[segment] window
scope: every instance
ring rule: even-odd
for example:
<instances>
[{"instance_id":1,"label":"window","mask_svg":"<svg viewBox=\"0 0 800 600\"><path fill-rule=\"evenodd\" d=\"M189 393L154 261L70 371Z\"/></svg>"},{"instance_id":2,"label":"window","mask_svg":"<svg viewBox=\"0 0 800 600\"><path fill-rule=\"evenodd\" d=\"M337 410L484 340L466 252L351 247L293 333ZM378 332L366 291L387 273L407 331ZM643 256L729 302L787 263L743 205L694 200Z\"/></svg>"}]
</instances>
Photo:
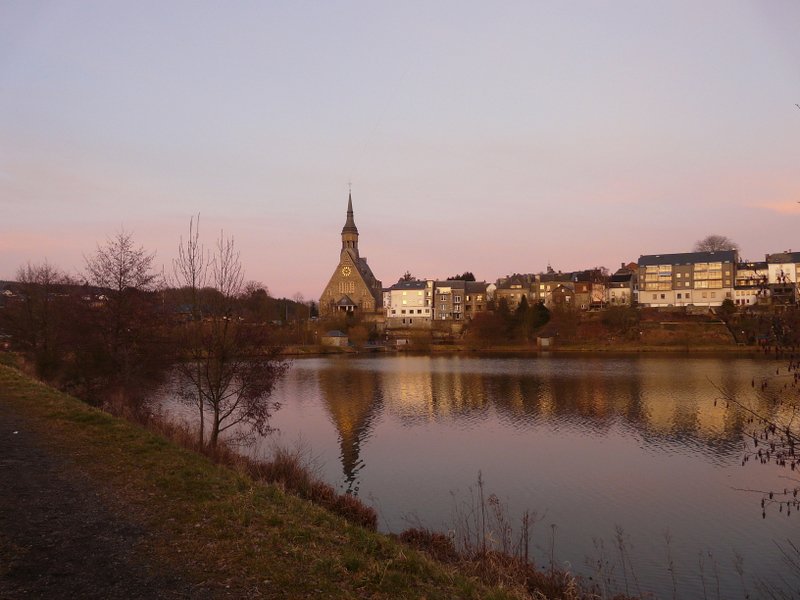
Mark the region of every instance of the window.
<instances>
[{"instance_id":1,"label":"window","mask_svg":"<svg viewBox=\"0 0 800 600\"><path fill-rule=\"evenodd\" d=\"M422 314L422 309L418 309L417 312L417 314Z\"/></svg>"},{"instance_id":2,"label":"window","mask_svg":"<svg viewBox=\"0 0 800 600\"><path fill-rule=\"evenodd\" d=\"M401 314L406 314L406 310L404 309L402 309L401 312Z\"/></svg>"},{"instance_id":3,"label":"window","mask_svg":"<svg viewBox=\"0 0 800 600\"><path fill-rule=\"evenodd\" d=\"M406 305L407 304L407 300L403 299L402 302L403 305Z\"/></svg>"},{"instance_id":4,"label":"window","mask_svg":"<svg viewBox=\"0 0 800 600\"><path fill-rule=\"evenodd\" d=\"M406 291L402 291L402 295L405 296L407 295L407 292Z\"/></svg>"},{"instance_id":5,"label":"window","mask_svg":"<svg viewBox=\"0 0 800 600\"><path fill-rule=\"evenodd\" d=\"M657 294L653 294L652 297L653 300L656 300L657 298Z\"/></svg>"},{"instance_id":6,"label":"window","mask_svg":"<svg viewBox=\"0 0 800 600\"><path fill-rule=\"evenodd\" d=\"M715 298L716 297L716 293L715 292L711 292L711 298Z\"/></svg>"},{"instance_id":7,"label":"window","mask_svg":"<svg viewBox=\"0 0 800 600\"><path fill-rule=\"evenodd\" d=\"M661 300L665 299L665 294L661 293L663 294L660 294L660 299L663 299Z\"/></svg>"},{"instance_id":8,"label":"window","mask_svg":"<svg viewBox=\"0 0 800 600\"><path fill-rule=\"evenodd\" d=\"M682 297L681 293L678 293L677 295L677 299L680 299L678 300L682 299Z\"/></svg>"},{"instance_id":9,"label":"window","mask_svg":"<svg viewBox=\"0 0 800 600\"><path fill-rule=\"evenodd\" d=\"M394 309L392 309L392 315L395 315L396 314L396 310Z\"/></svg>"}]
</instances>

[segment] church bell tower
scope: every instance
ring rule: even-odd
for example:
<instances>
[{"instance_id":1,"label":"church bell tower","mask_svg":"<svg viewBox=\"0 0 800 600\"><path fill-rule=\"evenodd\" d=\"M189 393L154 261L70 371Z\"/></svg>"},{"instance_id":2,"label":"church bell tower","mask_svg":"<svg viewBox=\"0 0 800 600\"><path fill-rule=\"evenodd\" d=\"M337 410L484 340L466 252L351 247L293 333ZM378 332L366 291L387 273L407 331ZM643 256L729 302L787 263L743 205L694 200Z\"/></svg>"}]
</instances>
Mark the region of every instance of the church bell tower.
<instances>
[{"instance_id":1,"label":"church bell tower","mask_svg":"<svg viewBox=\"0 0 800 600\"><path fill-rule=\"evenodd\" d=\"M351 194L349 194L348 199L347 218L341 233L342 241L342 252L348 250L352 250L357 260L359 255L358 250L358 230L355 224L354 219Z\"/></svg>"},{"instance_id":2,"label":"church bell tower","mask_svg":"<svg viewBox=\"0 0 800 600\"><path fill-rule=\"evenodd\" d=\"M341 313L371 315L379 314L382 303L382 283L374 275L365 258L360 256L358 245L359 233L355 224L351 194L348 194L347 218L341 232L342 242L338 264L320 298L319 306L321 316L329 316Z\"/></svg>"}]
</instances>

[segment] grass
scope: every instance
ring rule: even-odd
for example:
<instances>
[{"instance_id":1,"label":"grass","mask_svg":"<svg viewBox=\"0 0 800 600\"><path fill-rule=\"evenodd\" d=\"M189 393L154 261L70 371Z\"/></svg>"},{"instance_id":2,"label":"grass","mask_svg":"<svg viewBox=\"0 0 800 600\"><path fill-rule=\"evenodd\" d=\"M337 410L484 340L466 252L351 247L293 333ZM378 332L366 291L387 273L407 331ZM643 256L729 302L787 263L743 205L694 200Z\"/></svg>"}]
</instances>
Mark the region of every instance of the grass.
<instances>
[{"instance_id":1,"label":"grass","mask_svg":"<svg viewBox=\"0 0 800 600\"><path fill-rule=\"evenodd\" d=\"M169 571L179 572L191 581L210 583L232 597L300 598L310 596L325 598L483 598L500 599L521 597L519 592L485 584L392 539L355 524L286 491L284 486L260 482L245 471L217 465L206 457L183 448L154 433L100 411L25 376L13 368L0 365L0 400L14 407L53 451L69 457L76 467L97 482L103 497L114 509L139 520L149 533L140 549Z\"/></svg>"}]
</instances>

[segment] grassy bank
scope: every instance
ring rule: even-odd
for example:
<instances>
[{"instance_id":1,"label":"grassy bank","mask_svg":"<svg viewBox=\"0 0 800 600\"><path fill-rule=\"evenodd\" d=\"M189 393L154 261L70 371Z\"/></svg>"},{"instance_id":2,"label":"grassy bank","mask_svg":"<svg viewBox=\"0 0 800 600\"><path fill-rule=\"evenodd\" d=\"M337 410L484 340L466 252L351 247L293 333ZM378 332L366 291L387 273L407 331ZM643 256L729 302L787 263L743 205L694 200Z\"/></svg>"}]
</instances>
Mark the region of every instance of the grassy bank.
<instances>
[{"instance_id":1,"label":"grassy bank","mask_svg":"<svg viewBox=\"0 0 800 600\"><path fill-rule=\"evenodd\" d=\"M52 452L69 457L79 471L88 474L112 509L134 517L148 530L142 550L153 557L168 570L172 569L197 582L213 582L223 596L238 597L304 598L512 598L518 595L500 588L491 588L388 537L351 524L333 514L283 491L280 487L256 482L246 474L213 464L207 458L174 445L166 439L86 405L33 380L8 367L0 365L0 402L8 403L44 441Z\"/></svg>"}]
</instances>

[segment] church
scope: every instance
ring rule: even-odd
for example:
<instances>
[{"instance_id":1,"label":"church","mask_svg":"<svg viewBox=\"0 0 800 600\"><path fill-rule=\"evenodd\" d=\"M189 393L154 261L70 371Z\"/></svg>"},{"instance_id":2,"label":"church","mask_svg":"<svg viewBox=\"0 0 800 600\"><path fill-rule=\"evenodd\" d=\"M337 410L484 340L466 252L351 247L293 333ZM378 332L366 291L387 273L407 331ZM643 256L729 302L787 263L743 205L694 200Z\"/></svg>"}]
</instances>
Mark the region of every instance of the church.
<instances>
[{"instance_id":1,"label":"church","mask_svg":"<svg viewBox=\"0 0 800 600\"><path fill-rule=\"evenodd\" d=\"M349 194L346 221L341 233L342 243L338 265L321 296L319 303L320 314L324 317L334 316L338 313L370 315L380 312L382 305L382 283L375 277L367 263L367 259L359 254L358 242L359 234L354 219L351 194Z\"/></svg>"}]
</instances>

